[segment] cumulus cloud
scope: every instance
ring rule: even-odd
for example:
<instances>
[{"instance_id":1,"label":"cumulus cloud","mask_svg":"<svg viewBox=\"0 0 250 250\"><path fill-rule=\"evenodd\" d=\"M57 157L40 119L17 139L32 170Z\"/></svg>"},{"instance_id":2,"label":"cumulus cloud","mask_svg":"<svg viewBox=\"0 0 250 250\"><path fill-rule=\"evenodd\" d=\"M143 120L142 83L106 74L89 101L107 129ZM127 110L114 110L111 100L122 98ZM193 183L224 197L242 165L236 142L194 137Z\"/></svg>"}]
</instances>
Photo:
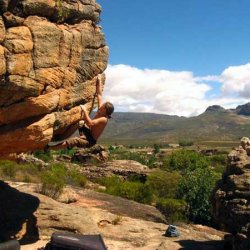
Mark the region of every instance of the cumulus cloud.
<instances>
[{"instance_id":1,"label":"cumulus cloud","mask_svg":"<svg viewBox=\"0 0 250 250\"><path fill-rule=\"evenodd\" d=\"M225 69L222 73L219 80L223 85L221 90L224 95L237 95L241 97L248 98L250 98L250 63L247 64L238 66L231 66Z\"/></svg>"},{"instance_id":2,"label":"cumulus cloud","mask_svg":"<svg viewBox=\"0 0 250 250\"><path fill-rule=\"evenodd\" d=\"M212 87L208 82L213 81L222 82L222 93L225 93L224 89L231 88L233 86L227 86L234 82L226 80L230 74L225 70L221 76L213 76L195 77L193 73L188 71L182 71L178 72L165 70L151 69L140 69L127 65L120 65L109 65L105 73L107 77L104 95L106 100L108 100L114 103L116 111L139 112L148 112L166 114L172 115L189 116L197 115L203 112L208 106L216 104L221 105L227 108L231 108L246 101L245 100L243 95L242 98L231 96L221 96L221 92L212 98L208 98L208 94ZM233 79L233 74L231 74L231 79Z\"/></svg>"}]
</instances>

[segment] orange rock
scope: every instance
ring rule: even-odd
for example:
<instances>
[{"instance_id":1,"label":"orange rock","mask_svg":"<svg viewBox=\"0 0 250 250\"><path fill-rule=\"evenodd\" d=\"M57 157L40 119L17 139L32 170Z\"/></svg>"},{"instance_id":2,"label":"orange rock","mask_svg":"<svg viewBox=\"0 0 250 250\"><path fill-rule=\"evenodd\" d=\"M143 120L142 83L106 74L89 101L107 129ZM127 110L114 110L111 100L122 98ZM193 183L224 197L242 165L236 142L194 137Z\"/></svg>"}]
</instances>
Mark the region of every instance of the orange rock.
<instances>
[{"instance_id":1,"label":"orange rock","mask_svg":"<svg viewBox=\"0 0 250 250\"><path fill-rule=\"evenodd\" d=\"M90 111L95 103L96 76L104 72L107 66L109 50L106 44L104 35L98 23L101 7L93 0L75 0L61 1L60 5L55 0L23 0L15 8L15 19L21 18L23 22L10 22L6 28L1 15L0 18L0 74L2 78L0 86L0 138L2 146L0 146L0 156L12 153L17 153L44 148L54 135L62 133L66 128L80 119L81 112L78 104L87 104ZM0 12L5 13L7 1L5 5L0 5ZM14 13L8 12L10 16Z\"/></svg>"},{"instance_id":2,"label":"orange rock","mask_svg":"<svg viewBox=\"0 0 250 250\"><path fill-rule=\"evenodd\" d=\"M5 55L4 47L0 45L0 76L6 73L6 64L5 57L4 53Z\"/></svg>"}]
</instances>

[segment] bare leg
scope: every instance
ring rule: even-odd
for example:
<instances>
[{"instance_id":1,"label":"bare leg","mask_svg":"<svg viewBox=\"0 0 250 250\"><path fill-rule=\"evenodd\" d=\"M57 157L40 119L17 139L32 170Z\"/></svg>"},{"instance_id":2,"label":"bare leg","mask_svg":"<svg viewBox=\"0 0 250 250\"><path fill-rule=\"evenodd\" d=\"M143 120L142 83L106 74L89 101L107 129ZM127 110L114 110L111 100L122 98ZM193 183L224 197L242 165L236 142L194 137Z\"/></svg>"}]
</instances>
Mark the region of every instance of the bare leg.
<instances>
[{"instance_id":1,"label":"bare leg","mask_svg":"<svg viewBox=\"0 0 250 250\"><path fill-rule=\"evenodd\" d=\"M66 149L68 145L66 144L68 143L64 142L62 143L57 145L51 146L49 146L49 149L54 150L62 149Z\"/></svg>"}]
</instances>

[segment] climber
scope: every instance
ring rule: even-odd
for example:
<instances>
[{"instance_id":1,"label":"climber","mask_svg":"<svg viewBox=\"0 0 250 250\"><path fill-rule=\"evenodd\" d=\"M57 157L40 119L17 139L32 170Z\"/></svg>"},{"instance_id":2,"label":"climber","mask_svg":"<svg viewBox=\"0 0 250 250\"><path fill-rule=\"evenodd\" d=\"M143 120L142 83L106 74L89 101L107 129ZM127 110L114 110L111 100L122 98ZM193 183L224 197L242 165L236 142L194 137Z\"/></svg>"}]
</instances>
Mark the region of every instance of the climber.
<instances>
[{"instance_id":1,"label":"climber","mask_svg":"<svg viewBox=\"0 0 250 250\"><path fill-rule=\"evenodd\" d=\"M98 105L98 111L93 119L90 118L88 113L86 109L83 105L80 105L82 112L81 118L84 120L82 125L80 121L77 125L77 128L74 124L69 130L74 131L78 128L80 137L73 137L66 139L66 140L51 146L50 142L46 147L45 150L52 149L54 150L59 149L63 149L67 148L70 149L74 147L78 147L83 148L91 147L96 144L96 142L104 130L114 110L113 104L109 102L102 103L102 86L101 75L98 75L97 79L96 90Z\"/></svg>"}]
</instances>

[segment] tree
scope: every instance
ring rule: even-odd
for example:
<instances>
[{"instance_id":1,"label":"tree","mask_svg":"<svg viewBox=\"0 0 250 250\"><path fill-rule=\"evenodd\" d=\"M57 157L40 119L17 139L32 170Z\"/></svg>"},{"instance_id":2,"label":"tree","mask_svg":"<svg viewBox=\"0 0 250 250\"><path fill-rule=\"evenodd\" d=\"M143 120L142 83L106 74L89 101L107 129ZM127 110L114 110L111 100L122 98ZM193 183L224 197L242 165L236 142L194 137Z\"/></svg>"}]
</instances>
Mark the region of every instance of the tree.
<instances>
[{"instance_id":1,"label":"tree","mask_svg":"<svg viewBox=\"0 0 250 250\"><path fill-rule=\"evenodd\" d=\"M192 171L189 170L183 177L180 183L177 193L177 198L186 200L187 206L187 214L190 220L196 223L209 224L211 220L211 215L210 211L211 207L211 201L210 203L212 192L216 183L220 177L220 175L214 172L208 167L204 168L197 168Z\"/></svg>"}]
</instances>

